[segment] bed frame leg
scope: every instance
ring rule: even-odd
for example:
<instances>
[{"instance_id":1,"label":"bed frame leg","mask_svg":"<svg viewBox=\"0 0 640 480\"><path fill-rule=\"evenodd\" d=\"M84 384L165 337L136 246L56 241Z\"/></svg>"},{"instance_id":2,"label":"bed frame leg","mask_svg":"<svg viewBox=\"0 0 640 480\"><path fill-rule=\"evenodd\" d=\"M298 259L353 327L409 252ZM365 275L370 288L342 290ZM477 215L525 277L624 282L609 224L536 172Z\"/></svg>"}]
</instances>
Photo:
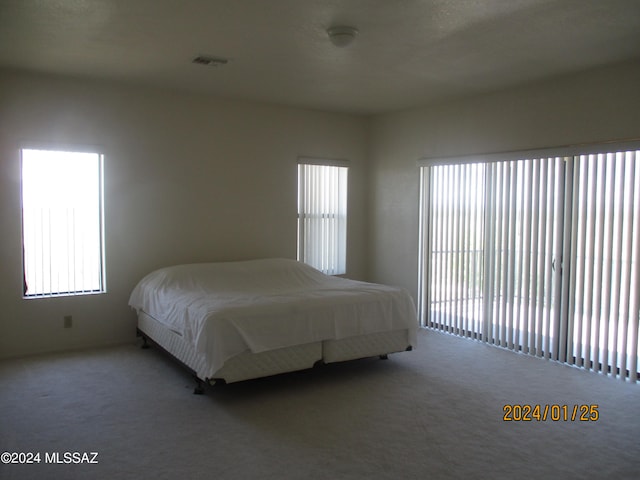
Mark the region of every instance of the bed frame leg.
<instances>
[{"instance_id":1,"label":"bed frame leg","mask_svg":"<svg viewBox=\"0 0 640 480\"><path fill-rule=\"evenodd\" d=\"M143 342L142 346L140 347L143 349L149 349L150 347L150 345L148 343L147 338L145 335L141 335Z\"/></svg>"},{"instance_id":2,"label":"bed frame leg","mask_svg":"<svg viewBox=\"0 0 640 480\"><path fill-rule=\"evenodd\" d=\"M204 388L202 380L200 379L196 376L197 377L194 377L196 382L196 386L194 389L193 394L196 395L200 395L204 394Z\"/></svg>"},{"instance_id":3,"label":"bed frame leg","mask_svg":"<svg viewBox=\"0 0 640 480\"><path fill-rule=\"evenodd\" d=\"M379 358L382 360L388 360L388 354L382 354L384 355L379 355Z\"/></svg>"}]
</instances>

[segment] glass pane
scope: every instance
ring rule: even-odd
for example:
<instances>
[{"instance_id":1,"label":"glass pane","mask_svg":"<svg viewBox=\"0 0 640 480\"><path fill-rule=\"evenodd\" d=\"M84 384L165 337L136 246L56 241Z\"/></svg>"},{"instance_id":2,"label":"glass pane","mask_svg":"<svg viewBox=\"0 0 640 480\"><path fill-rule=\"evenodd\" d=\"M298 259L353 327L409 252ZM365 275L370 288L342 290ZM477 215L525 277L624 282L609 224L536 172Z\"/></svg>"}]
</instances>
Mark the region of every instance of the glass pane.
<instances>
[{"instance_id":1,"label":"glass pane","mask_svg":"<svg viewBox=\"0 0 640 480\"><path fill-rule=\"evenodd\" d=\"M101 182L101 156L96 153L63 152L25 149L22 153L22 185L24 272L24 296L34 296L102 291Z\"/></svg>"}]
</instances>

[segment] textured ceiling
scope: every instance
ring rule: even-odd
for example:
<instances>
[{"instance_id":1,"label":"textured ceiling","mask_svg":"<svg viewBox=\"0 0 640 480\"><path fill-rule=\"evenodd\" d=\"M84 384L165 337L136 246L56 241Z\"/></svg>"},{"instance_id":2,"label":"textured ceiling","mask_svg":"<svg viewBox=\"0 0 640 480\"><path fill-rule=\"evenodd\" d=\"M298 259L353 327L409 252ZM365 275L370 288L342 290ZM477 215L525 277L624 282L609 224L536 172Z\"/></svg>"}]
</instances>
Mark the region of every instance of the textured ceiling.
<instances>
[{"instance_id":1,"label":"textured ceiling","mask_svg":"<svg viewBox=\"0 0 640 480\"><path fill-rule=\"evenodd\" d=\"M460 96L502 89L514 85L640 57L640 0L239 0L0 0L0 67L68 75L110 79L210 93L221 96L333 111L372 113L416 107ZM327 38L326 28L342 24L353 25L360 31L353 45L343 48L334 47ZM190 63L200 53L231 59L225 67L208 67Z\"/></svg>"}]
</instances>

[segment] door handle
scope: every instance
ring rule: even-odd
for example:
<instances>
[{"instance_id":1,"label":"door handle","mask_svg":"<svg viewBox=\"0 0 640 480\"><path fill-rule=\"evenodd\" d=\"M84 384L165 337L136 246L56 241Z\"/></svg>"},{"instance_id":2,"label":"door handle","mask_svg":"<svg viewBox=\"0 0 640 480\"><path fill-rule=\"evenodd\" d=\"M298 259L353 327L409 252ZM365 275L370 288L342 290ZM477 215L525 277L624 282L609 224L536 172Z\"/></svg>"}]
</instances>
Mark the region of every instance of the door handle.
<instances>
[{"instance_id":1,"label":"door handle","mask_svg":"<svg viewBox=\"0 0 640 480\"><path fill-rule=\"evenodd\" d=\"M556 258L554 257L552 261L552 269L555 273L556 269ZM559 273L562 274L562 255L560 258L560 268Z\"/></svg>"}]
</instances>

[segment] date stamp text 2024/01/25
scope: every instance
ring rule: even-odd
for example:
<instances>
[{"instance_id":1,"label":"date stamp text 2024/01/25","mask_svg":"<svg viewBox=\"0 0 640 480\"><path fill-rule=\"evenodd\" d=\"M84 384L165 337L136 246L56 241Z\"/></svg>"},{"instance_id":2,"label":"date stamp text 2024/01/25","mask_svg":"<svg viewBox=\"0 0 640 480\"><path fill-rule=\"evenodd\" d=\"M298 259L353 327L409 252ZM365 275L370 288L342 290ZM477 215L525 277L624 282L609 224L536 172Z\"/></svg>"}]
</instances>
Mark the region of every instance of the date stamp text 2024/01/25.
<instances>
[{"instance_id":1,"label":"date stamp text 2024/01/25","mask_svg":"<svg viewBox=\"0 0 640 480\"><path fill-rule=\"evenodd\" d=\"M538 404L534 405L526 404L505 404L503 407L503 421L552 421L556 422L563 421L570 421L593 422L598 421L600 417L599 408L598 404L576 404L572 405L562 404Z\"/></svg>"}]
</instances>

